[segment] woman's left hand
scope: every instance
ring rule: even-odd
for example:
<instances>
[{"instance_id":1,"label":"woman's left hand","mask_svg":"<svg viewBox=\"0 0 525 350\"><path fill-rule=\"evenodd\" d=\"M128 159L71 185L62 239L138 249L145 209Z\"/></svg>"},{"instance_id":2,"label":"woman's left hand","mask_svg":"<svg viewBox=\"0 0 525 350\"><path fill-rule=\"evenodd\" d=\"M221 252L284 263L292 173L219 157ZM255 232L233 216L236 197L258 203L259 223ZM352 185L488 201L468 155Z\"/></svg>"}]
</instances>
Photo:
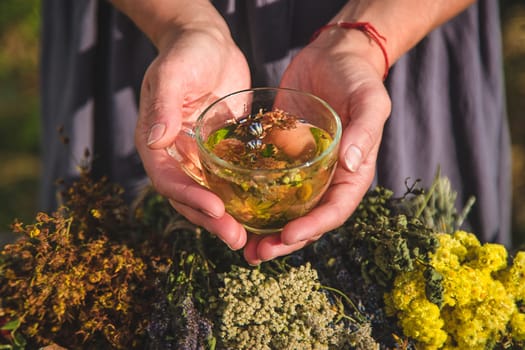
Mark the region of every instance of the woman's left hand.
<instances>
[{"instance_id":1,"label":"woman's left hand","mask_svg":"<svg viewBox=\"0 0 525 350\"><path fill-rule=\"evenodd\" d=\"M379 48L362 32L355 30L346 31L339 28L336 33L321 36L305 48L295 57L286 71L281 82L282 87L294 88L312 93L328 102L339 114L343 127L338 166L331 184L318 206L309 213L288 223L280 234L264 236L251 235L244 249L244 256L249 263L255 264L291 253L318 239L325 233L342 225L354 211L369 188L375 175L376 162L384 125L390 113L391 101L383 84L384 58Z\"/></svg>"}]
</instances>

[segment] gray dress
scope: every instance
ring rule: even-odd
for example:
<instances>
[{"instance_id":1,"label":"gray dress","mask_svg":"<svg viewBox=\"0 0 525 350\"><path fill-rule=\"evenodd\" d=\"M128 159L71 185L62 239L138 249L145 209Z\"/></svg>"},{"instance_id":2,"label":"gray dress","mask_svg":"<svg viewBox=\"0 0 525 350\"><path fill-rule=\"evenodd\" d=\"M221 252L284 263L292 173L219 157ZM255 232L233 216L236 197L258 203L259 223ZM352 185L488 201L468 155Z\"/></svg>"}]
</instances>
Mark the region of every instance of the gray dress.
<instances>
[{"instance_id":1,"label":"gray dress","mask_svg":"<svg viewBox=\"0 0 525 350\"><path fill-rule=\"evenodd\" d=\"M386 83L393 102L392 114L386 125L378 161L376 183L394 189L398 195L404 194L406 177L421 179L424 186L430 185L438 166L458 193L457 206L461 207L472 194L478 199L469 217L469 228L485 241L498 242L510 246L510 213L511 189L510 145L504 97L502 55L498 1L482 0L430 34L393 66ZM43 144L42 209L49 210L56 206L54 181L59 178L71 181L77 174L77 167L87 148L94 157L93 170L95 176L105 175L124 186L129 199L148 181L132 142L142 75L156 53L152 45L129 20L105 1L89 0L44 0L42 4L43 20L42 47L42 112ZM285 67L296 52L306 44L314 31L328 21L346 1L290 0L218 0L213 3L227 20L236 41L244 52L250 64L254 86L277 86ZM61 127L70 140L69 145L62 145L57 131Z\"/></svg>"}]
</instances>

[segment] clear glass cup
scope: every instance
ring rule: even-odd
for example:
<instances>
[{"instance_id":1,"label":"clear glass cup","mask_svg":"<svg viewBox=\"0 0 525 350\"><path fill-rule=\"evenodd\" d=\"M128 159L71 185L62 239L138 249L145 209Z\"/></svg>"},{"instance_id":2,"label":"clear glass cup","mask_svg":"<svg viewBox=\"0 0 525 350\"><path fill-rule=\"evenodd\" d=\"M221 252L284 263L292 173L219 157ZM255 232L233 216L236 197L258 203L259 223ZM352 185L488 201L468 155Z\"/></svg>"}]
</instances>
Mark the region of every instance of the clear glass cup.
<instances>
[{"instance_id":1,"label":"clear glass cup","mask_svg":"<svg viewBox=\"0 0 525 350\"><path fill-rule=\"evenodd\" d=\"M316 206L330 184L336 166L341 135L341 123L337 114L326 102L311 94L292 89L276 88L255 88L232 93L213 102L200 115L191 129L186 129L173 145L167 149L169 153L189 176L219 196L224 202L227 212L253 233L262 234L279 232L287 222L304 215Z\"/></svg>"}]
</instances>

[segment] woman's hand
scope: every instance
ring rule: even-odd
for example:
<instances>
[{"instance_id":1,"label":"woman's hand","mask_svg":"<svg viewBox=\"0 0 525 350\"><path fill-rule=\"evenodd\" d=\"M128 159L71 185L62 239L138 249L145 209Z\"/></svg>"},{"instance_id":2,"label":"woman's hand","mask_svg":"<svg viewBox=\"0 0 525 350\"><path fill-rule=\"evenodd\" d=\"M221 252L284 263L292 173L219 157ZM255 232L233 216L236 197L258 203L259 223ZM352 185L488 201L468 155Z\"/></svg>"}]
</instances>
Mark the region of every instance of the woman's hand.
<instances>
[{"instance_id":1,"label":"woman's hand","mask_svg":"<svg viewBox=\"0 0 525 350\"><path fill-rule=\"evenodd\" d=\"M358 31L346 32L338 28L340 32L324 34L300 52L293 60L283 76L281 86L307 91L316 95L328 102L337 112L341 118L343 126L339 162L331 185L318 206L305 216L294 220L287 224L281 233L268 236L251 236L245 248L244 254L247 261L254 264L293 252L318 239L326 232L342 225L355 209L368 189L374 177L377 156L384 124L390 114L391 102L383 83L384 59L380 50L364 33Z\"/></svg>"},{"instance_id":2,"label":"woman's hand","mask_svg":"<svg viewBox=\"0 0 525 350\"><path fill-rule=\"evenodd\" d=\"M178 134L183 124L192 125L201 110L215 98L250 86L249 70L245 58L229 36L215 30L192 28L188 30L177 30L163 39L158 56L150 66L145 75L141 92L139 118L135 135L135 143L147 173L157 191L168 198L173 207L188 219L215 234L233 249L241 249L245 244L248 235L241 225L225 212L224 204L216 195L196 183L182 171L178 163L167 153L166 148L174 142Z\"/></svg>"}]
</instances>

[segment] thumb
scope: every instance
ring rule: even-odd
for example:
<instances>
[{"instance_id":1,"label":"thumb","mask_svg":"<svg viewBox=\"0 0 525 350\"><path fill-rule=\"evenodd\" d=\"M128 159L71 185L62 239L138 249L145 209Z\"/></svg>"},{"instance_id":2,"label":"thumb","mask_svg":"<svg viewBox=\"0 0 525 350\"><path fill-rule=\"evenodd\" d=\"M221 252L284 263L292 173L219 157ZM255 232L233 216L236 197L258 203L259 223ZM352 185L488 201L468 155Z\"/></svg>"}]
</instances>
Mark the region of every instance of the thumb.
<instances>
[{"instance_id":1,"label":"thumb","mask_svg":"<svg viewBox=\"0 0 525 350\"><path fill-rule=\"evenodd\" d=\"M373 88L366 92L359 93L360 99L350 104L349 118L349 122L344 131L342 136L340 158L341 162L346 169L351 172L356 172L364 161L367 159L370 152L375 149L381 140L384 125L391 111L391 102L385 89L381 86L379 89Z\"/></svg>"},{"instance_id":2,"label":"thumb","mask_svg":"<svg viewBox=\"0 0 525 350\"><path fill-rule=\"evenodd\" d=\"M154 63L146 72L142 87L136 138L138 144L145 145L152 149L159 149L164 148L170 145L181 128L181 109L183 97L183 90L177 87L174 79L162 79L158 77L162 74L156 74Z\"/></svg>"}]
</instances>

